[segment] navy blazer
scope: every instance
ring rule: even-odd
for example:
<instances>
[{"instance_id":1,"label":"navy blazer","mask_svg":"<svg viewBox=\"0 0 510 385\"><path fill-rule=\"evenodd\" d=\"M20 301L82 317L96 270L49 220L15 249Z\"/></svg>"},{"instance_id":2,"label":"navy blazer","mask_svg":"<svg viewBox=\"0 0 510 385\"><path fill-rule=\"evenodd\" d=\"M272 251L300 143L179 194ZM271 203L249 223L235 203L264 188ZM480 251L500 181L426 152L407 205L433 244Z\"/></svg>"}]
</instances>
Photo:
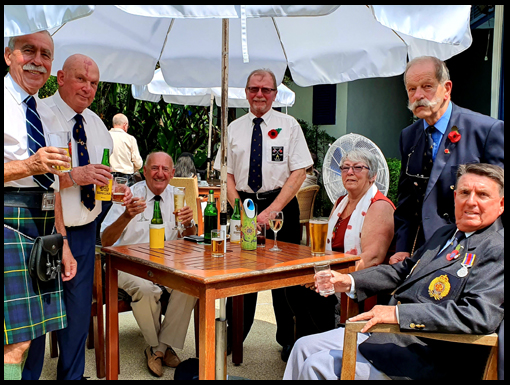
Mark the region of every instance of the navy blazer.
<instances>
[{"instance_id":1,"label":"navy blazer","mask_svg":"<svg viewBox=\"0 0 510 385\"><path fill-rule=\"evenodd\" d=\"M504 167L504 122L460 107L452 103L452 112L447 128L439 146L436 158L428 182L422 207L418 206L420 190L414 185L417 179L413 175L422 174L422 164L424 149L426 141L423 126L423 118L403 130L400 136L400 150L402 162L398 190L398 204L394 216L395 224L396 252L404 251L411 252L420 222L423 222L425 240L428 240L437 229L447 224L455 222L453 193L455 184L458 165L468 163L489 163ZM452 143L448 137L453 127L457 127L461 138L457 143ZM424 242L416 245L417 249ZM413 176L407 176L406 167L409 174Z\"/></svg>"},{"instance_id":2,"label":"navy blazer","mask_svg":"<svg viewBox=\"0 0 510 385\"><path fill-rule=\"evenodd\" d=\"M389 305L398 305L400 331L418 330L425 332L481 334L493 333L501 323L504 315L504 238L501 233L502 223L499 217L491 226L479 231L459 243L464 247L459 258L449 261L443 256L435 257L454 233L456 225L448 225L441 228L410 258L393 265L382 265L352 273L355 283L357 300L361 301L381 291L393 292ZM393 378L430 379L472 379L483 374L484 356L488 351L487 347L438 341L408 335L376 333L359 346L359 351L377 368ZM446 277L448 285L441 298L434 297L429 291L439 277ZM461 267L466 252L476 254L473 265L465 277L459 277L457 273Z\"/></svg>"}]
</instances>

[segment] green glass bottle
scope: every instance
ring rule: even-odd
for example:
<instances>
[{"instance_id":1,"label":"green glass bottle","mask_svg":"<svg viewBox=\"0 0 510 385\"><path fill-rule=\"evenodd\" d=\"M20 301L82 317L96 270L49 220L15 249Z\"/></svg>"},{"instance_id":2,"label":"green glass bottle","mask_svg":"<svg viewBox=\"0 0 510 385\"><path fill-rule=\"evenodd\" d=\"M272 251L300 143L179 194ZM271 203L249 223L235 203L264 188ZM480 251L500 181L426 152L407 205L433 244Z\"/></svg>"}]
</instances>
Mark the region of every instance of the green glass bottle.
<instances>
[{"instance_id":1,"label":"green glass bottle","mask_svg":"<svg viewBox=\"0 0 510 385\"><path fill-rule=\"evenodd\" d=\"M235 201L234 210L230 220L230 242L233 243L240 243L241 238L241 214L240 203L239 198L236 198Z\"/></svg>"},{"instance_id":2,"label":"green glass bottle","mask_svg":"<svg viewBox=\"0 0 510 385\"><path fill-rule=\"evenodd\" d=\"M163 221L161 213L160 204L159 200L155 200L154 203L153 218L152 216L151 224L163 224Z\"/></svg>"},{"instance_id":3,"label":"green glass bottle","mask_svg":"<svg viewBox=\"0 0 510 385\"><path fill-rule=\"evenodd\" d=\"M103 201L111 201L112 199L112 187L113 179L109 179L108 184L109 185L103 186L96 186L96 190L95 199ZM103 155L101 164L110 167L109 156L109 149L105 148L103 152Z\"/></svg>"},{"instance_id":4,"label":"green glass bottle","mask_svg":"<svg viewBox=\"0 0 510 385\"><path fill-rule=\"evenodd\" d=\"M218 213L214 196L214 191L210 189L209 193L207 206L204 211L204 243L211 244L211 231L218 228Z\"/></svg>"}]
</instances>

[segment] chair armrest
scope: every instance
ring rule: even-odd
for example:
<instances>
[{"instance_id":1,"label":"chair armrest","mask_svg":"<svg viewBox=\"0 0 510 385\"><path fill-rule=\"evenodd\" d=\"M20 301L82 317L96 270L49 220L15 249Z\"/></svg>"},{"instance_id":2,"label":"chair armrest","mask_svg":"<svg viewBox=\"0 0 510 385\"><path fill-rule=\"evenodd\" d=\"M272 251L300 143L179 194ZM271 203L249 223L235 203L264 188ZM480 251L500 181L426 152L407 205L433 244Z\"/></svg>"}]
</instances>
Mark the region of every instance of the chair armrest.
<instances>
[{"instance_id":1,"label":"chair armrest","mask_svg":"<svg viewBox=\"0 0 510 385\"><path fill-rule=\"evenodd\" d=\"M495 333L484 335L461 334L447 333L432 333L416 331L409 331L401 332L398 324L377 324L368 331L371 333L384 333L403 334L412 335L418 337L427 338L452 342L464 343L488 346L497 346L498 342L498 335ZM367 321L363 321L353 322L347 321L345 327L350 329L352 331L357 333L366 325Z\"/></svg>"},{"instance_id":2,"label":"chair armrest","mask_svg":"<svg viewBox=\"0 0 510 385\"><path fill-rule=\"evenodd\" d=\"M443 333L409 332L410 331L401 332L398 324L376 324L368 331L371 333L382 333L405 334L420 337L453 342L475 344L496 347L498 344L498 335L495 333L484 335L455 334ZM343 353L342 363L341 380L354 380L355 376L357 347L357 333L361 331L368 321L360 321L356 322L346 321L345 325L345 329Z\"/></svg>"}]
</instances>

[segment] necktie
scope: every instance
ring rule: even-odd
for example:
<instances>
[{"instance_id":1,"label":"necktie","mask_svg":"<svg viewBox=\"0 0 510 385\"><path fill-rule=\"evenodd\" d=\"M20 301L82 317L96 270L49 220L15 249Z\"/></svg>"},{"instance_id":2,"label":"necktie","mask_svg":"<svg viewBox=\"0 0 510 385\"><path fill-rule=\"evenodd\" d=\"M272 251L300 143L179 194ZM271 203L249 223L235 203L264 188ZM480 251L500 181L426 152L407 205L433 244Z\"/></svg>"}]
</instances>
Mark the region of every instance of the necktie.
<instances>
[{"instance_id":1,"label":"necktie","mask_svg":"<svg viewBox=\"0 0 510 385\"><path fill-rule=\"evenodd\" d=\"M83 123L83 118L81 114L76 114L74 118L75 120L75 124L73 128L73 137L77 143L79 166L85 166L90 164L89 156L86 145L87 139ZM93 183L88 185L81 186L81 200L85 207L90 211L94 210L95 204L95 199Z\"/></svg>"},{"instance_id":2,"label":"necktie","mask_svg":"<svg viewBox=\"0 0 510 385\"><path fill-rule=\"evenodd\" d=\"M455 252L455 249L458 245L465 237L465 233L461 231L457 231L453 240L436 258L439 257L446 256L447 261L448 260L452 260L455 256L459 254L459 252Z\"/></svg>"},{"instance_id":3,"label":"necktie","mask_svg":"<svg viewBox=\"0 0 510 385\"><path fill-rule=\"evenodd\" d=\"M26 116L26 121L29 156L31 156L35 154L39 148L46 146L41 120L36 108L36 103L33 96L29 96L23 101L27 105ZM47 190L54 181L54 176L50 172L45 174L37 175L33 175L34 181L40 186Z\"/></svg>"},{"instance_id":4,"label":"necktie","mask_svg":"<svg viewBox=\"0 0 510 385\"><path fill-rule=\"evenodd\" d=\"M428 176L430 176L431 171L433 164L433 155L432 157L434 143L432 137L432 133L434 133L436 129L434 126L429 126L426 130L426 146L424 154L423 165L423 175Z\"/></svg>"},{"instance_id":5,"label":"necktie","mask_svg":"<svg viewBox=\"0 0 510 385\"><path fill-rule=\"evenodd\" d=\"M253 119L254 125L252 136L250 156L250 164L248 185L249 185L255 193L261 188L262 184L262 133L260 124L264 121L261 117Z\"/></svg>"}]
</instances>

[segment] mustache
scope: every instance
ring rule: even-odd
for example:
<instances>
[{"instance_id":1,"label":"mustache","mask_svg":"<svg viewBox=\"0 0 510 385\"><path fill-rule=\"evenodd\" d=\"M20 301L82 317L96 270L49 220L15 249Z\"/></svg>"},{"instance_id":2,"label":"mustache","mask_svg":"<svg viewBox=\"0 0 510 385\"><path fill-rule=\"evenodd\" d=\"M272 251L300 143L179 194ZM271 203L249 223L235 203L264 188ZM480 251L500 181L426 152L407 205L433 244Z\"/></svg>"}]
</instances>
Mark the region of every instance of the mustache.
<instances>
[{"instance_id":1,"label":"mustache","mask_svg":"<svg viewBox=\"0 0 510 385\"><path fill-rule=\"evenodd\" d=\"M35 66L31 64L27 64L23 66L23 70L31 71L35 71L42 72L40 73L46 74L47 72L46 68L42 66Z\"/></svg>"},{"instance_id":2,"label":"mustache","mask_svg":"<svg viewBox=\"0 0 510 385\"><path fill-rule=\"evenodd\" d=\"M442 101L438 99L431 101L427 99L422 99L416 101L412 103L408 102L408 109L412 112L417 108L422 106L425 107L433 108L434 107Z\"/></svg>"}]
</instances>

